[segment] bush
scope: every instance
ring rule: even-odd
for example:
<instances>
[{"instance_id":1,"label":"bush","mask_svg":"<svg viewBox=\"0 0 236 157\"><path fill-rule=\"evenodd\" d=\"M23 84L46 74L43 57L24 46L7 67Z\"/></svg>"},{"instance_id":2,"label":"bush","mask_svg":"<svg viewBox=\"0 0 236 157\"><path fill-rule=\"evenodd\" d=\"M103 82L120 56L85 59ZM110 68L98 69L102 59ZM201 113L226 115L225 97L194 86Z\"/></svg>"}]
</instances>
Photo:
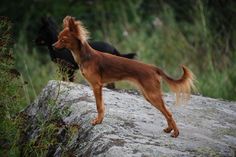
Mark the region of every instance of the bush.
<instances>
[{"instance_id":1,"label":"bush","mask_svg":"<svg viewBox=\"0 0 236 157\"><path fill-rule=\"evenodd\" d=\"M0 17L0 75L0 90L1 88L0 97L0 146L1 144L0 152L0 156L19 156L19 153L17 141L19 134L19 111L23 109L27 104L23 91L24 84L22 81L22 77L20 73L14 67L14 56L12 52L11 23L9 19L5 17Z\"/></svg>"}]
</instances>

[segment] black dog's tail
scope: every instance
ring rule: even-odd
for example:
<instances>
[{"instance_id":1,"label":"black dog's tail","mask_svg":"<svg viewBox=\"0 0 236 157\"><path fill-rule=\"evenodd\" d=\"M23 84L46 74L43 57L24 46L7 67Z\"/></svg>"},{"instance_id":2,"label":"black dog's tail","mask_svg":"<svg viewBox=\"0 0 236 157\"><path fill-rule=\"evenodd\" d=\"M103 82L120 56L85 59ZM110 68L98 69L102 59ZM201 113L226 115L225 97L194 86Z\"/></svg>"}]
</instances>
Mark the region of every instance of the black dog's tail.
<instances>
[{"instance_id":1,"label":"black dog's tail","mask_svg":"<svg viewBox=\"0 0 236 157\"><path fill-rule=\"evenodd\" d=\"M134 59L137 54L135 53L122 54L116 49L114 49L113 52L113 54L118 56L130 59Z\"/></svg>"},{"instance_id":2,"label":"black dog's tail","mask_svg":"<svg viewBox=\"0 0 236 157\"><path fill-rule=\"evenodd\" d=\"M134 59L136 55L136 53L130 53L126 54L120 54L120 57L124 57L130 59Z\"/></svg>"}]
</instances>

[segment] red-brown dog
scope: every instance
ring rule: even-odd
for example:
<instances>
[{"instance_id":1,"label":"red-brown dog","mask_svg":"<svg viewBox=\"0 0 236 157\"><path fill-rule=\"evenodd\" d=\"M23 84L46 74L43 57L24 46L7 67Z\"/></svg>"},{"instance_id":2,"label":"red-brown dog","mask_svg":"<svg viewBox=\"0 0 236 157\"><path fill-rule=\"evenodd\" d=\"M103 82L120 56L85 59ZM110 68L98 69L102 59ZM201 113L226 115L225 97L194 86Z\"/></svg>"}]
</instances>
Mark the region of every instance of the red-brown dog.
<instances>
[{"instance_id":1,"label":"red-brown dog","mask_svg":"<svg viewBox=\"0 0 236 157\"><path fill-rule=\"evenodd\" d=\"M93 90L96 100L97 111L98 113L97 117L90 122L94 125L102 123L104 116L105 109L102 96L102 90L103 84L121 80L127 80L132 82L136 84L139 88L146 99L149 102L161 112L165 117L169 126L163 130L167 133L170 133L173 129L172 137L176 137L179 135L179 131L174 120L170 111L166 107L163 102L161 89L160 85L161 77L165 80L170 87L172 91L176 93L177 100L178 102L178 97L184 93L189 95L194 85L193 83L194 77L191 71L184 66L182 66L184 74L179 80L175 80L166 75L162 70L152 65L145 64L137 61L127 59L104 53L101 53L91 48L87 42L88 34L87 30L85 29L80 21L75 21L74 17L67 16L63 21L64 25L64 29L60 33L57 42L53 46L58 49L63 48L69 49L72 53L75 60L78 64L80 66L80 70L82 74L90 84Z\"/></svg>"}]
</instances>

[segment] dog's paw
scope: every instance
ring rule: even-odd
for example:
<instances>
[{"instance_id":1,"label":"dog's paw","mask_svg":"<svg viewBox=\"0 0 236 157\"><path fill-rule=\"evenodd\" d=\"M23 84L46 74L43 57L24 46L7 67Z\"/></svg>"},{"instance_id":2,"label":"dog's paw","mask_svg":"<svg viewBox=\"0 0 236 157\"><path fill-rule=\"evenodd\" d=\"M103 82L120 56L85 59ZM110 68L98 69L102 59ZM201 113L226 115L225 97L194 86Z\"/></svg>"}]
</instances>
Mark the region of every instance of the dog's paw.
<instances>
[{"instance_id":1,"label":"dog's paw","mask_svg":"<svg viewBox=\"0 0 236 157\"><path fill-rule=\"evenodd\" d=\"M102 119L100 119L97 117L91 121L91 124L94 125L101 124L102 123Z\"/></svg>"},{"instance_id":2,"label":"dog's paw","mask_svg":"<svg viewBox=\"0 0 236 157\"><path fill-rule=\"evenodd\" d=\"M166 133L170 133L173 129L169 127L166 128L162 130Z\"/></svg>"},{"instance_id":3,"label":"dog's paw","mask_svg":"<svg viewBox=\"0 0 236 157\"><path fill-rule=\"evenodd\" d=\"M174 131L171 135L171 137L176 138L178 137L179 133L179 131Z\"/></svg>"}]
</instances>

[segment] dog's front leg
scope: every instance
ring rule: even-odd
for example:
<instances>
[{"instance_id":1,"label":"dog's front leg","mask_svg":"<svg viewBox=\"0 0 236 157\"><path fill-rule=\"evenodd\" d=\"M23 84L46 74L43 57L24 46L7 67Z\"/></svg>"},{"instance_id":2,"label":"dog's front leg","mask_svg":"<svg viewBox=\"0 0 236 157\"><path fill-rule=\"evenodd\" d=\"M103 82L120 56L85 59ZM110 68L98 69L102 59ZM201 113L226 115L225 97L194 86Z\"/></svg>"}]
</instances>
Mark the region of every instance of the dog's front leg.
<instances>
[{"instance_id":1,"label":"dog's front leg","mask_svg":"<svg viewBox=\"0 0 236 157\"><path fill-rule=\"evenodd\" d=\"M94 125L102 123L104 116L105 109L102 96L102 86L100 85L93 85L93 90L96 101L97 110L98 114L96 118L91 121L92 125Z\"/></svg>"}]
</instances>

